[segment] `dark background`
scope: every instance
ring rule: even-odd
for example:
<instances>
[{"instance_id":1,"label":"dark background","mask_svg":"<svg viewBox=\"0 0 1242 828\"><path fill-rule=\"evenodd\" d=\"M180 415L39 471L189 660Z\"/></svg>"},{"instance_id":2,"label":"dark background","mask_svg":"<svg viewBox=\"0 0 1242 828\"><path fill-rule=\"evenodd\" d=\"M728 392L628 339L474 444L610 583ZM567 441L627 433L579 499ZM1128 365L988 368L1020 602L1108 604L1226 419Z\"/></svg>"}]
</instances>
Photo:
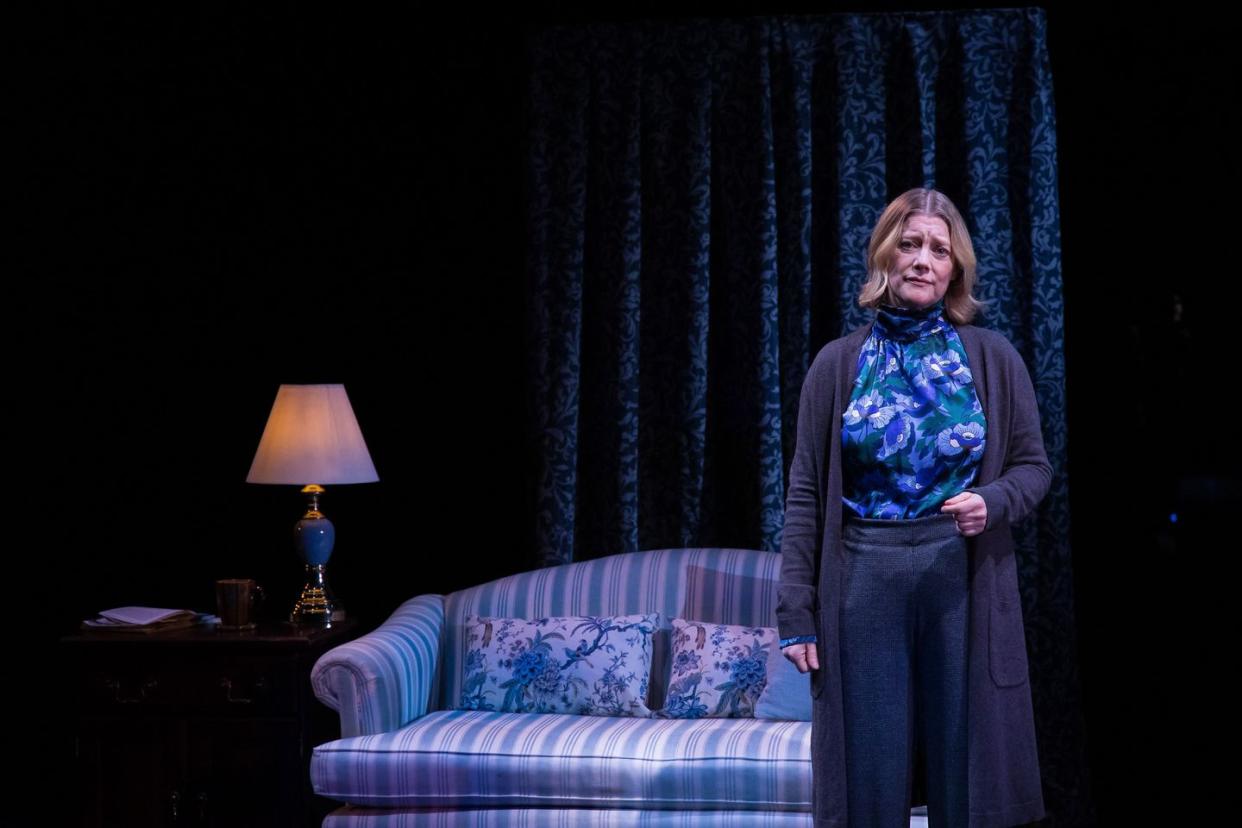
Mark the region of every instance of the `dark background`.
<instances>
[{"instance_id":1,"label":"dark background","mask_svg":"<svg viewBox=\"0 0 1242 828\"><path fill-rule=\"evenodd\" d=\"M272 613L287 612L301 580L289 533L303 506L296 489L243 483L280 382L345 382L382 482L329 488L322 506L338 527L330 580L350 612L372 628L413 594L444 593L534 566L525 389L523 162L524 31L551 22L951 7L943 4L730 4L656 11L631 3L587 13L549 7L499 18L467 13L422 17L289 4L252 8L45 9L18 39L18 303L10 306L19 393L9 401L11 452L30 461L13 486L10 558L28 585L22 597L44 621L30 634L45 647L103 608L134 604L214 610L213 580L253 576L267 587ZM1239 505L1233 362L1224 341L1237 310L1237 48L1219 18L1172 13L1090 17L1050 8L1049 40L1056 96L1065 295L1072 551L1093 786L1105 825L1203 789L1198 759L1222 739L1225 647L1214 639L1234 592L1227 568L1239 547L1214 523Z\"/></svg>"}]
</instances>

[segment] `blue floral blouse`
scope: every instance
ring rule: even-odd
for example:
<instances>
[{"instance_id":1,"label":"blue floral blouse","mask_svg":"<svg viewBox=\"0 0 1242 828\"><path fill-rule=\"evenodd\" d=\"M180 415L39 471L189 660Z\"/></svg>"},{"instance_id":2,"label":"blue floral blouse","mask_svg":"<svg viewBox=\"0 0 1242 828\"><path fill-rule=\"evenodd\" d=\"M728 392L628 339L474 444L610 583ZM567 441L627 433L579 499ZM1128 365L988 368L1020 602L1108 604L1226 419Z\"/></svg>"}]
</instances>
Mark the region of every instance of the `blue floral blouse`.
<instances>
[{"instance_id":1,"label":"blue floral blouse","mask_svg":"<svg viewBox=\"0 0 1242 828\"><path fill-rule=\"evenodd\" d=\"M856 381L842 423L843 510L870 519L912 519L938 513L944 501L975 483L985 446L986 421L975 389L964 348L952 324L943 316L943 300L924 310L881 305L871 333L860 351ZM817 640L813 634L781 640L780 646Z\"/></svg>"}]
</instances>

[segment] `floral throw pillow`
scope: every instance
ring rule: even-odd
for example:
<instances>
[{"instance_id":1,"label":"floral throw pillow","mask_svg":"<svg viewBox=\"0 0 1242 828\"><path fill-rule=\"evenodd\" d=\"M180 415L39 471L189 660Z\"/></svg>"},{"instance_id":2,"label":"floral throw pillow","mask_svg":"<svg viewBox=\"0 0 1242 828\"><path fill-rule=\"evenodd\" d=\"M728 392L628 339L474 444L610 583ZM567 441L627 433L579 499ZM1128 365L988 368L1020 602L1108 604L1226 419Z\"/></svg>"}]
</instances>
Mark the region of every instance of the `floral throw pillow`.
<instances>
[{"instance_id":1,"label":"floral throw pillow","mask_svg":"<svg viewBox=\"0 0 1242 828\"><path fill-rule=\"evenodd\" d=\"M620 616L545 617L530 620L472 615L465 617L466 654L464 679L458 709L512 712L553 713L611 716L651 717L647 704L653 637L658 627L658 613Z\"/></svg>"},{"instance_id":2,"label":"floral throw pillow","mask_svg":"<svg viewBox=\"0 0 1242 828\"><path fill-rule=\"evenodd\" d=\"M671 673L664 708L652 714L660 718L720 718L753 717L755 705L766 684L767 664L771 651L779 645L776 628L727 625L674 618L672 622L671 653Z\"/></svg>"}]
</instances>

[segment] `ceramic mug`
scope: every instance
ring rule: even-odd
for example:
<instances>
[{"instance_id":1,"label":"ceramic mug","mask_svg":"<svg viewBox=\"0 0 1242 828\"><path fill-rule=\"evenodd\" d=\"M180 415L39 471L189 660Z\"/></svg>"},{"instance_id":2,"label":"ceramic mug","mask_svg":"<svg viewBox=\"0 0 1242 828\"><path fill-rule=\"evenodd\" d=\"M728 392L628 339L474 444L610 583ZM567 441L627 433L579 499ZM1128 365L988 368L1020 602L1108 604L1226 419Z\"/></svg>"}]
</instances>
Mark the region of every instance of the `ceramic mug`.
<instances>
[{"instance_id":1,"label":"ceramic mug","mask_svg":"<svg viewBox=\"0 0 1242 828\"><path fill-rule=\"evenodd\" d=\"M219 629L227 631L255 630L258 611L264 597L263 589L252 579L223 579L216 581L217 613L220 618Z\"/></svg>"}]
</instances>

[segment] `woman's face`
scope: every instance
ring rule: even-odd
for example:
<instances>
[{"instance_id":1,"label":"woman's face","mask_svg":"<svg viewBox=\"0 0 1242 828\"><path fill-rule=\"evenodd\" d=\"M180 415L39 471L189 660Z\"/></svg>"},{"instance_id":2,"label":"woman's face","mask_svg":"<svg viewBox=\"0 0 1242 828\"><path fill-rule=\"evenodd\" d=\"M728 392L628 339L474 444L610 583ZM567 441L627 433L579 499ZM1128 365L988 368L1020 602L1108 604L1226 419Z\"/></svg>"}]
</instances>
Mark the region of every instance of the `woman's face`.
<instances>
[{"instance_id":1,"label":"woman's face","mask_svg":"<svg viewBox=\"0 0 1242 828\"><path fill-rule=\"evenodd\" d=\"M929 307L942 299L947 291L954 269L948 226L942 218L915 214L907 218L897 249L889 284L891 303L903 307L920 309Z\"/></svg>"}]
</instances>

